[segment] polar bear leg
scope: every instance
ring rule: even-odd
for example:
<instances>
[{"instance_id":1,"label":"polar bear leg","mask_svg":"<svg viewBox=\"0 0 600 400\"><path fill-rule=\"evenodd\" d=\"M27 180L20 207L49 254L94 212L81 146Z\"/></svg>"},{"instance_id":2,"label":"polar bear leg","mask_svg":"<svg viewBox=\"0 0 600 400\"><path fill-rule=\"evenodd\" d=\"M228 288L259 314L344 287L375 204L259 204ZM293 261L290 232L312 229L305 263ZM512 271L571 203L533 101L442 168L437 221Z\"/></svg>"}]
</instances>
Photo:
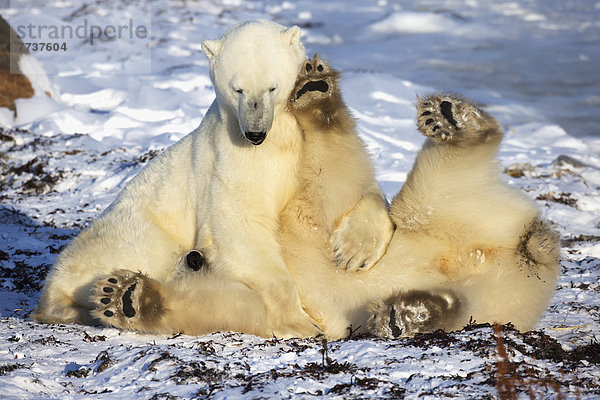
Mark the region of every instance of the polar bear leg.
<instances>
[{"instance_id":1,"label":"polar bear leg","mask_svg":"<svg viewBox=\"0 0 600 400\"><path fill-rule=\"evenodd\" d=\"M449 225L449 221L468 224L481 217L486 217L502 208L507 212L515 203L524 204L522 200L512 195L512 190L502 183L494 159L504 132L495 119L468 100L456 95L438 94L419 99L417 105L418 128L428 139L420 151L404 186L391 205L392 218L399 229L406 231L430 230L445 231L455 229ZM533 206L524 206L532 216L538 214ZM474 220L464 221L465 216ZM501 198L506 200L507 204L502 204Z\"/></svg>"},{"instance_id":2,"label":"polar bear leg","mask_svg":"<svg viewBox=\"0 0 600 400\"><path fill-rule=\"evenodd\" d=\"M373 303L369 308L372 315L367 324L367 330L370 335L388 338L408 337L418 333L427 333L441 329L450 330L455 328L457 317L461 308L461 304L457 296L452 291L428 291L415 290L399 293L382 302Z\"/></svg>"},{"instance_id":3,"label":"polar bear leg","mask_svg":"<svg viewBox=\"0 0 600 400\"><path fill-rule=\"evenodd\" d=\"M324 150L319 165L314 166L314 170L334 174L343 168L345 173L339 174L341 180L349 187L354 187L356 192L351 195L360 194L359 200L340 215L334 215L335 223L329 241L332 257L337 266L349 271L370 270L383 255L391 239L394 228L389 216L386 200L375 180L369 155L357 132L354 119L342 98L339 82L340 74L315 54L312 60L306 60L298 76L290 101L290 106L305 134L307 143L320 144L319 151ZM338 204L345 204L347 192L342 191L339 195L323 194L318 195L329 200L322 206L326 210L335 209L339 214ZM333 161L340 151L351 161L353 172ZM311 150L305 150L310 159L313 155ZM318 177L312 175L311 180L317 181ZM325 190L333 190L326 186Z\"/></svg>"},{"instance_id":4,"label":"polar bear leg","mask_svg":"<svg viewBox=\"0 0 600 400\"><path fill-rule=\"evenodd\" d=\"M242 278L243 283L261 298L266 309L268 316L266 328L271 332L266 336L274 336L278 338L307 337L313 337L322 333L320 327L306 311L303 306L294 279L287 270L284 271L276 267L277 263L273 262L267 275L250 274Z\"/></svg>"},{"instance_id":5,"label":"polar bear leg","mask_svg":"<svg viewBox=\"0 0 600 400\"><path fill-rule=\"evenodd\" d=\"M267 326L267 315L263 302L256 293L243 284L228 279L224 279L199 272L195 278L189 278L182 282L174 281L163 284L140 273L127 270L115 270L110 274L96 281L92 302L96 307L91 314L104 325L117 327L122 329L161 334L180 333L198 335L221 331L234 331L250 333L270 338L272 332Z\"/></svg>"}]
</instances>

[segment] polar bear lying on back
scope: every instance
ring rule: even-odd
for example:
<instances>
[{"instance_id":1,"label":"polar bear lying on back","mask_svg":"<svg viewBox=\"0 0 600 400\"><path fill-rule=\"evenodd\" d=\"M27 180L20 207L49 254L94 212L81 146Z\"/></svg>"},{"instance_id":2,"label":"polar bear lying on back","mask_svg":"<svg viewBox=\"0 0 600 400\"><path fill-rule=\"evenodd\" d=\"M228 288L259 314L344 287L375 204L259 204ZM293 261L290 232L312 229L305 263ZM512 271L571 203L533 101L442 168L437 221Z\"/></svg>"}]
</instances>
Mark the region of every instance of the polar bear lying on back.
<instances>
[{"instance_id":1,"label":"polar bear lying on back","mask_svg":"<svg viewBox=\"0 0 600 400\"><path fill-rule=\"evenodd\" d=\"M159 332L183 331L191 333L219 330L238 330L265 336L310 336L320 333L318 325L303 309L295 283L284 261L277 237L281 212L297 190L297 175L303 147L303 133L286 105L306 56L297 26L289 29L269 21L253 21L232 27L220 40L202 42L203 49L209 60L216 97L199 128L154 160L128 185L104 214L82 233L63 251L47 279L34 319L45 322L102 323L126 328ZM380 229L366 231L372 246L363 250L352 245L358 231L341 221L334 238L346 251L341 251L340 259L353 260L352 265L370 268L384 252L392 233L392 227L383 198L375 184L367 189L377 201L344 211L344 218L374 221ZM210 265L210 273L194 272L205 264Z\"/></svg>"},{"instance_id":2,"label":"polar bear lying on back","mask_svg":"<svg viewBox=\"0 0 600 400\"><path fill-rule=\"evenodd\" d=\"M300 189L282 213L280 239L285 261L296 282L305 309L319 324L328 338L336 339L355 333L393 338L441 329L450 330L460 329L470 322L512 323L520 330L534 329L552 297L560 269L558 236L541 217L533 201L503 182L494 158L504 134L497 121L471 101L456 95L437 94L417 100L417 127L427 138L402 189L391 202L391 213L396 229L385 254L368 272L350 273L339 269L329 258L324 243L335 225L329 217L331 205L347 208L368 182L362 181L360 171L368 167L365 153L361 153L354 122L340 96L337 73L316 57L311 61L307 61L289 103L305 134L305 149L300 174Z\"/></svg>"}]
</instances>

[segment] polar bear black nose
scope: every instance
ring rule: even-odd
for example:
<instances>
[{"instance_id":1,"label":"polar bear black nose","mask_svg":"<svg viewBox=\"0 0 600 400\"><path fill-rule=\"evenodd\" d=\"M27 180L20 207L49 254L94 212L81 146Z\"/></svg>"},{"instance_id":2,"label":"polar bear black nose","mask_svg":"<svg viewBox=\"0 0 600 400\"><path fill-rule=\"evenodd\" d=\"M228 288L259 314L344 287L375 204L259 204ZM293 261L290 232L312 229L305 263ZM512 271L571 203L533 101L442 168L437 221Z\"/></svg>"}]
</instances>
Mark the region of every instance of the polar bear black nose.
<instances>
[{"instance_id":1,"label":"polar bear black nose","mask_svg":"<svg viewBox=\"0 0 600 400\"><path fill-rule=\"evenodd\" d=\"M256 132L248 131L244 133L246 137L253 145L259 145L265 140L267 133L263 131Z\"/></svg>"}]
</instances>

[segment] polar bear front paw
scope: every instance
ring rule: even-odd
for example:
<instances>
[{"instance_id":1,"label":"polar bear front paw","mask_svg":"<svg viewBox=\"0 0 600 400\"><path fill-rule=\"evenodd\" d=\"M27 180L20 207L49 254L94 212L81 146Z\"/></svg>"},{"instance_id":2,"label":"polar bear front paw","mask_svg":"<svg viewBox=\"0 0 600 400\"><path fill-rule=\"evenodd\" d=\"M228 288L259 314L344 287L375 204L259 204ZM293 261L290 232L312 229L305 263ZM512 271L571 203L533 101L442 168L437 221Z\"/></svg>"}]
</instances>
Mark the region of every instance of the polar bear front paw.
<instances>
[{"instance_id":1,"label":"polar bear front paw","mask_svg":"<svg viewBox=\"0 0 600 400\"><path fill-rule=\"evenodd\" d=\"M127 329L142 330L155 324L164 313L163 299L160 293L160 284L144 275L127 270L116 270L110 275L96 282L93 299L96 308L92 313L94 317L99 319L103 324Z\"/></svg>"},{"instance_id":2,"label":"polar bear front paw","mask_svg":"<svg viewBox=\"0 0 600 400\"><path fill-rule=\"evenodd\" d=\"M294 90L292 92L289 102L292 111L297 115L303 115L309 118L311 125L329 127L336 122L334 116L341 106L343 107L338 81L339 79L339 72L332 68L315 54L312 60L306 60L304 66L298 76Z\"/></svg>"},{"instance_id":3,"label":"polar bear front paw","mask_svg":"<svg viewBox=\"0 0 600 400\"><path fill-rule=\"evenodd\" d=\"M378 196L369 195L364 197L352 210L342 217L330 238L330 244L333 254L333 260L339 268L343 268L350 271L370 270L385 253L394 231L394 227L385 204Z\"/></svg>"},{"instance_id":4,"label":"polar bear front paw","mask_svg":"<svg viewBox=\"0 0 600 400\"><path fill-rule=\"evenodd\" d=\"M398 294L385 301L372 304L370 308L372 316L367 325L367 330L371 335L388 338L409 337L419 333L426 333L435 331L439 329L448 329L454 326L460 303L457 297L449 291L439 292L432 292L417 290Z\"/></svg>"},{"instance_id":5,"label":"polar bear front paw","mask_svg":"<svg viewBox=\"0 0 600 400\"><path fill-rule=\"evenodd\" d=\"M437 143L472 144L483 142L490 137L502 136L502 131L494 118L479 108L476 104L461 96L453 94L437 94L422 98L418 97L417 108L417 126L420 132Z\"/></svg>"}]
</instances>

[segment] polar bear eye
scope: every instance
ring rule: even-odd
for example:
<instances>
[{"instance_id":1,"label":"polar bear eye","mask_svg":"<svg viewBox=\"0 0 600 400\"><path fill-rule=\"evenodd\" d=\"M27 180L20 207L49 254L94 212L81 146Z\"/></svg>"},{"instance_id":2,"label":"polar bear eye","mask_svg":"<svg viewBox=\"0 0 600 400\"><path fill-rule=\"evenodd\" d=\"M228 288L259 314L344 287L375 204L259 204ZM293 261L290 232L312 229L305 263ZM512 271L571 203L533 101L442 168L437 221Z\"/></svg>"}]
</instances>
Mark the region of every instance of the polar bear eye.
<instances>
[{"instance_id":1,"label":"polar bear eye","mask_svg":"<svg viewBox=\"0 0 600 400\"><path fill-rule=\"evenodd\" d=\"M235 92L242 94L243 94L243 89L235 89L234 88Z\"/></svg>"},{"instance_id":2,"label":"polar bear eye","mask_svg":"<svg viewBox=\"0 0 600 400\"><path fill-rule=\"evenodd\" d=\"M273 87L269 89L269 92L273 92L278 88L275 87Z\"/></svg>"}]
</instances>

